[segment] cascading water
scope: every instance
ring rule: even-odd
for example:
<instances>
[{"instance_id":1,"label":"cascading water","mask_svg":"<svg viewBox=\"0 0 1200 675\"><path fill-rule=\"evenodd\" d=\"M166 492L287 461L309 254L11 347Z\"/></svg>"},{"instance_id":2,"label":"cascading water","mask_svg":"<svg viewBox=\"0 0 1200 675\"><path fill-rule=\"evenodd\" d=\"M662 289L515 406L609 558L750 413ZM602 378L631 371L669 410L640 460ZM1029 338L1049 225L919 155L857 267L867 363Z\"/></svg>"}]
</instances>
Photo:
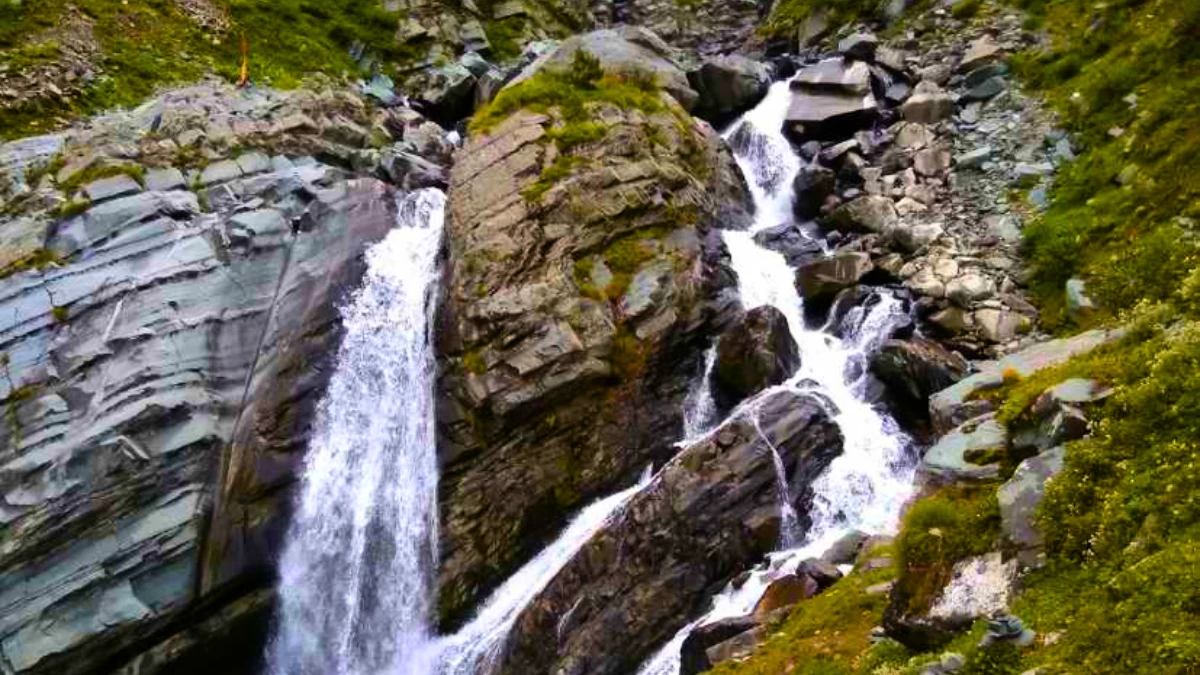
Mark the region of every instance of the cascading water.
<instances>
[{"instance_id":1,"label":"cascading water","mask_svg":"<svg viewBox=\"0 0 1200 675\"><path fill-rule=\"evenodd\" d=\"M368 270L362 285L342 312L345 335L332 379L320 407L304 469L299 500L280 567L278 624L269 649L268 668L273 675L373 675L390 672L413 673L423 670L416 661L428 643L437 557L437 492L438 470L433 423L433 386L435 363L431 343L431 316L436 299L445 196L437 190L422 190L400 198L396 228L366 253Z\"/></svg>"},{"instance_id":2,"label":"cascading water","mask_svg":"<svg viewBox=\"0 0 1200 675\"><path fill-rule=\"evenodd\" d=\"M440 675L485 675L494 671L506 640L521 612L554 577L585 543L632 497L650 484L652 474L648 467L638 484L594 503L581 511L557 539L511 577L493 593L473 620L453 635L442 638L435 646L438 665L436 672Z\"/></svg>"},{"instance_id":3,"label":"cascading water","mask_svg":"<svg viewBox=\"0 0 1200 675\"><path fill-rule=\"evenodd\" d=\"M735 151L736 159L748 181L757 210L751 231L724 231L723 236L737 277L743 307L774 306L784 315L801 357L801 367L781 388L810 393L823 402L842 432L844 451L811 485L812 499L808 512L809 526L802 539L784 527L779 550L736 589L731 586L715 598L710 612L684 629L643 666L638 675L678 675L681 645L695 626L751 613L771 580L795 570L802 560L819 554L848 531L882 532L894 529L901 506L911 493L913 466L908 440L889 417L879 412L866 399L866 357L907 320L899 300L882 290L869 307L855 308L845 319L842 340L824 330L808 330L803 319L803 303L794 285L795 273L781 254L758 245L754 239L755 232L792 221L792 183L802 163L781 131L791 98L787 81L774 83L763 101L734 124L726 135ZM788 521L789 505L780 504L784 522ZM753 405L751 401L733 412L738 415Z\"/></svg>"}]
</instances>

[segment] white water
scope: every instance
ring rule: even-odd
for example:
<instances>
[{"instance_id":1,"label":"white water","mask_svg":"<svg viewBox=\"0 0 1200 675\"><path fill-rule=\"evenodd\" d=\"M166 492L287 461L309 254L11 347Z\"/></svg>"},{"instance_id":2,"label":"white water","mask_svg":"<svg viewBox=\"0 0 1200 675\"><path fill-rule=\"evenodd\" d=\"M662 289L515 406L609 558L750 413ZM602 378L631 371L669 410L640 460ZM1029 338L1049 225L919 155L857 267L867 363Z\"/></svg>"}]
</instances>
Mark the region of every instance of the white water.
<instances>
[{"instance_id":1,"label":"white water","mask_svg":"<svg viewBox=\"0 0 1200 675\"><path fill-rule=\"evenodd\" d=\"M706 351L702 373L684 401L683 440L678 444L682 446L689 445L693 439L701 438L718 423L717 408L711 386L711 380L717 357L716 345L715 344Z\"/></svg>"},{"instance_id":2,"label":"white water","mask_svg":"<svg viewBox=\"0 0 1200 675\"><path fill-rule=\"evenodd\" d=\"M435 366L429 335L439 279L438 262L445 196L437 190L421 190L400 200L397 227L366 253L368 269L362 285L342 312L345 335L332 379L319 408L303 474L299 500L280 567L279 620L268 654L268 671L274 675L371 675L387 672L418 672L413 661L428 641L437 555L437 461L433 424L433 383Z\"/></svg>"},{"instance_id":3,"label":"white water","mask_svg":"<svg viewBox=\"0 0 1200 675\"><path fill-rule=\"evenodd\" d=\"M481 675L495 671L506 640L521 611L548 585L567 562L634 496L651 482L652 473L648 468L638 484L594 503L581 511L559 537L536 557L513 575L493 593L473 620L453 635L442 638L435 646L439 675Z\"/></svg>"},{"instance_id":4,"label":"white water","mask_svg":"<svg viewBox=\"0 0 1200 675\"><path fill-rule=\"evenodd\" d=\"M843 321L845 338L840 339L822 330L809 330L804 323L802 301L794 285L795 273L781 254L761 247L752 239L755 232L793 220L791 183L802 164L781 131L790 97L787 82L775 83L761 103L732 126L725 137L738 136L736 159L749 183L756 208L755 222L749 232L724 231L723 235L738 280L742 305L748 309L769 304L783 313L801 356L801 368L780 388L817 394L842 432L844 450L813 483L809 528L802 538L790 530L788 504L781 505L782 529L780 548L736 590L731 585L715 598L710 612L683 629L639 670L639 675L678 675L681 644L696 626L751 613L771 581L794 571L802 560L822 554L836 540L852 530L877 533L894 531L900 509L911 493L913 469L906 438L893 421L866 401L866 359L905 319L900 302L888 293L880 293L875 304L851 311Z\"/></svg>"}]
</instances>

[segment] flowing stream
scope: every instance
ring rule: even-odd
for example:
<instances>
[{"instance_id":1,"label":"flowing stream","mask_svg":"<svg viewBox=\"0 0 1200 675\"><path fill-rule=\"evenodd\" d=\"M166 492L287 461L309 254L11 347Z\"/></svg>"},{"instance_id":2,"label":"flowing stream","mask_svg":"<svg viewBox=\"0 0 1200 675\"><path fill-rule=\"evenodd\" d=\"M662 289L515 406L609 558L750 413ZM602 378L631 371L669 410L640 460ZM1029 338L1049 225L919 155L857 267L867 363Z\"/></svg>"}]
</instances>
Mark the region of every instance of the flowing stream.
<instances>
[{"instance_id":1,"label":"flowing stream","mask_svg":"<svg viewBox=\"0 0 1200 675\"><path fill-rule=\"evenodd\" d=\"M844 452L813 482L808 530L800 536L788 522L795 517L783 503L780 548L738 588L728 587L714 599L710 612L683 629L639 670L639 675L678 675L681 646L689 633L699 625L750 614L772 580L794 571L802 560L822 554L835 540L856 529L870 534L893 531L902 505L911 493L914 461L909 452L909 441L892 420L867 402L867 358L906 318L901 302L883 290L872 301L849 312L841 322L842 339L826 331L833 325L814 330L805 326L802 301L794 285L795 273L781 254L763 247L753 240L756 232L792 221L793 180L803 163L781 132L791 96L786 81L774 83L763 101L731 126L726 136L734 147L736 159L750 186L756 208L755 221L749 231L725 231L723 235L739 285L740 300L746 309L768 305L782 312L801 357L801 368L780 388L811 393L824 403L843 434ZM755 405L753 401L743 404L735 414Z\"/></svg>"},{"instance_id":2,"label":"flowing stream","mask_svg":"<svg viewBox=\"0 0 1200 675\"><path fill-rule=\"evenodd\" d=\"M433 423L433 386L435 363L430 337L439 279L438 254L441 242L445 196L437 190L422 190L400 198L396 227L366 254L368 270L361 287L342 311L345 336L337 357L337 366L319 408L303 474L298 504L280 566L278 621L268 655L268 671L274 675L371 675L389 672L419 672L410 661L428 642L437 559L437 460Z\"/></svg>"}]
</instances>

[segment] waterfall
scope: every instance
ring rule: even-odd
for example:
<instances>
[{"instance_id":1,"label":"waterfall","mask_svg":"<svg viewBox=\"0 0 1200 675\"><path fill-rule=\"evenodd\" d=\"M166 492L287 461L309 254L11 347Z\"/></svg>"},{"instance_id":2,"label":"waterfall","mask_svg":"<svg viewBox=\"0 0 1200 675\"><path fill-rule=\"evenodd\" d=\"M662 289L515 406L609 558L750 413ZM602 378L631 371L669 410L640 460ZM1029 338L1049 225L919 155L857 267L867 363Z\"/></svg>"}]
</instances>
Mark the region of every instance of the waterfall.
<instances>
[{"instance_id":1,"label":"waterfall","mask_svg":"<svg viewBox=\"0 0 1200 675\"><path fill-rule=\"evenodd\" d=\"M715 343L706 352L700 376L685 399L683 421L683 440L679 444L686 446L694 439L702 438L719 420L715 419L717 414L717 406L712 392L711 381L717 358L717 349Z\"/></svg>"},{"instance_id":2,"label":"waterfall","mask_svg":"<svg viewBox=\"0 0 1200 675\"><path fill-rule=\"evenodd\" d=\"M485 675L494 671L506 640L521 612L550 582L596 532L635 495L651 483L652 472L648 467L638 484L596 502L582 510L557 539L511 577L490 596L473 620L453 635L442 638L436 646L439 675Z\"/></svg>"},{"instance_id":3,"label":"waterfall","mask_svg":"<svg viewBox=\"0 0 1200 675\"><path fill-rule=\"evenodd\" d=\"M727 618L750 614L772 580L794 571L802 560L823 553L834 541L853 529L875 534L894 530L902 504L911 494L914 463L909 442L893 420L866 401L867 358L906 318L899 300L886 291L879 291L871 305L854 309L844 320L844 337L840 339L823 329L811 330L804 324L803 303L794 285L795 273L780 253L759 246L752 237L758 231L792 221L792 183L802 163L781 131L791 96L787 81L774 83L763 101L731 126L726 134L742 172L747 178L756 207L755 221L748 232L724 231L723 236L738 282L742 305L748 309L769 304L783 314L801 357L801 368L780 387L812 395L823 403L843 435L843 451L811 485L810 525L802 537L788 531L789 503L781 503L782 530L780 547L737 588L728 587L714 599L710 612L683 629L638 670L639 675L678 675L681 643L695 627ZM752 402L740 405L733 415L753 406Z\"/></svg>"},{"instance_id":4,"label":"waterfall","mask_svg":"<svg viewBox=\"0 0 1200 675\"><path fill-rule=\"evenodd\" d=\"M280 566L278 620L267 657L271 675L374 675L387 672L422 672L417 662L429 639L437 559L437 462L433 423L433 385L435 362L431 344L431 326L439 279L438 254L441 242L445 196L431 188L398 198L397 227L366 252L367 272L361 287L341 310L344 333L335 370L319 408L303 472L298 502Z\"/></svg>"}]
</instances>

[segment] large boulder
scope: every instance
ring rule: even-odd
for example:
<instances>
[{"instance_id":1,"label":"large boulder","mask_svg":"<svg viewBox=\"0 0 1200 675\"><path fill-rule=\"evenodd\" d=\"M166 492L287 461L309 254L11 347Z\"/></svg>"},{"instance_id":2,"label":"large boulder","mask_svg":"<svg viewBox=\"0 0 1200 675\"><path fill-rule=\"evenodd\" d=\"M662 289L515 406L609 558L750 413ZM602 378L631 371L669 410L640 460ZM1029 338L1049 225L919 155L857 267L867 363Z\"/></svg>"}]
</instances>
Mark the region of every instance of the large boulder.
<instances>
[{"instance_id":1,"label":"large boulder","mask_svg":"<svg viewBox=\"0 0 1200 675\"><path fill-rule=\"evenodd\" d=\"M1000 473L1000 462L1004 457L1008 447L1008 429L992 414L987 414L964 423L945 435L927 450L917 470L918 479L924 484L937 486L958 483L969 483L996 479Z\"/></svg>"},{"instance_id":2,"label":"large boulder","mask_svg":"<svg viewBox=\"0 0 1200 675\"><path fill-rule=\"evenodd\" d=\"M1046 451L1022 462L1009 480L1000 487L997 493L1001 518L1001 529L1005 543L1017 550L1025 563L1035 562L1044 542L1043 535L1035 520L1037 510L1044 498L1047 484L1055 476L1062 471L1065 465L1066 449L1060 446Z\"/></svg>"},{"instance_id":3,"label":"large boulder","mask_svg":"<svg viewBox=\"0 0 1200 675\"><path fill-rule=\"evenodd\" d=\"M930 415L936 431L943 432L993 408L990 402L977 396L979 392L1000 387L1005 383L1005 377L1015 375L1025 379L1042 370L1062 363L1075 356L1087 353L1103 345L1116 341L1125 335L1125 330L1092 330L1071 337L1039 343L995 361L975 363L978 372L935 394L930 400Z\"/></svg>"},{"instance_id":4,"label":"large boulder","mask_svg":"<svg viewBox=\"0 0 1200 675\"><path fill-rule=\"evenodd\" d=\"M699 97L693 112L697 116L715 123L721 123L752 107L765 96L771 83L770 70L763 64L738 54L718 56L705 60L700 67L688 73L688 81Z\"/></svg>"},{"instance_id":5,"label":"large boulder","mask_svg":"<svg viewBox=\"0 0 1200 675\"><path fill-rule=\"evenodd\" d=\"M832 212L823 224L827 227L855 233L870 234L888 234L899 223L899 216L890 198L876 195L864 195L842 205Z\"/></svg>"},{"instance_id":6,"label":"large boulder","mask_svg":"<svg viewBox=\"0 0 1200 675\"><path fill-rule=\"evenodd\" d=\"M680 649L679 675L696 675L711 670L715 664L709 659L708 650L737 636L757 628L760 624L760 620L751 616L734 617L699 626L692 630L684 640Z\"/></svg>"},{"instance_id":7,"label":"large boulder","mask_svg":"<svg viewBox=\"0 0 1200 675\"><path fill-rule=\"evenodd\" d=\"M792 99L785 121L785 128L793 137L826 139L840 137L869 125L879 116L879 105L871 90L869 67L863 62L847 62L840 59L829 59L800 70L791 81Z\"/></svg>"},{"instance_id":8,"label":"large boulder","mask_svg":"<svg viewBox=\"0 0 1200 675\"><path fill-rule=\"evenodd\" d=\"M906 340L890 340L884 343L880 349L870 357L871 372L887 387L892 410L903 421L910 425L928 422L928 398L960 380L968 373L968 364L960 355L950 352L935 341L919 336Z\"/></svg>"},{"instance_id":9,"label":"large boulder","mask_svg":"<svg viewBox=\"0 0 1200 675\"><path fill-rule=\"evenodd\" d=\"M766 228L755 233L754 240L758 245L782 254L790 266L795 267L824 255L824 251L820 234L812 224L801 224L793 222L789 222Z\"/></svg>"},{"instance_id":10,"label":"large boulder","mask_svg":"<svg viewBox=\"0 0 1200 675\"><path fill-rule=\"evenodd\" d=\"M831 257L806 263L796 271L796 286L804 299L820 302L830 301L842 291L857 284L873 269L869 254L857 252L844 252L835 254Z\"/></svg>"},{"instance_id":11,"label":"large boulder","mask_svg":"<svg viewBox=\"0 0 1200 675\"><path fill-rule=\"evenodd\" d=\"M698 93L690 84L686 73L680 63L680 55L671 47L651 31L637 26L623 26L616 28L599 30L567 38L554 50L545 54L526 67L508 86L513 86L529 78L539 70L546 67L567 68L577 52L582 50L598 58L605 71L615 73L646 72L654 75L664 89L686 110L691 110L698 100Z\"/></svg>"},{"instance_id":12,"label":"large boulder","mask_svg":"<svg viewBox=\"0 0 1200 675\"><path fill-rule=\"evenodd\" d=\"M717 229L744 213L749 195L731 154L708 124L692 121L670 96L661 94L661 111L625 110L611 104L594 104L588 115L606 122L604 137L574 148L571 169L560 174L559 149L552 139L557 112L518 111L487 132L474 134L458 154L452 171L447 222L448 263L437 337L441 372L438 422L443 463L440 588L443 628L464 619L476 602L554 536L574 509L631 479L647 465L668 459L682 431L682 406L707 343L736 317L734 282ZM590 46L592 36L575 43Z\"/></svg>"},{"instance_id":13,"label":"large boulder","mask_svg":"<svg viewBox=\"0 0 1200 675\"><path fill-rule=\"evenodd\" d=\"M836 173L830 169L814 163L800 167L793 181L793 192L794 198L793 209L797 217L807 220L815 219L820 213L826 199L836 191Z\"/></svg>"},{"instance_id":14,"label":"large boulder","mask_svg":"<svg viewBox=\"0 0 1200 675\"><path fill-rule=\"evenodd\" d=\"M520 615L497 673L510 675L538 672L587 673L594 675L614 675L633 671L654 649L681 628L704 603L712 588L741 571L778 543L756 535L762 521L777 518L780 510L776 469L766 441L777 449L796 501L802 505L809 499L808 486L841 450L841 434L820 404L790 392L773 392L708 437L684 449L661 471L660 475L585 545Z\"/></svg>"},{"instance_id":15,"label":"large boulder","mask_svg":"<svg viewBox=\"0 0 1200 675\"><path fill-rule=\"evenodd\" d=\"M717 354L713 375L713 391L718 404L726 409L770 386L780 384L798 370L800 363L798 348L790 333L786 317L776 307L764 306L750 310L718 339Z\"/></svg>"}]
</instances>

